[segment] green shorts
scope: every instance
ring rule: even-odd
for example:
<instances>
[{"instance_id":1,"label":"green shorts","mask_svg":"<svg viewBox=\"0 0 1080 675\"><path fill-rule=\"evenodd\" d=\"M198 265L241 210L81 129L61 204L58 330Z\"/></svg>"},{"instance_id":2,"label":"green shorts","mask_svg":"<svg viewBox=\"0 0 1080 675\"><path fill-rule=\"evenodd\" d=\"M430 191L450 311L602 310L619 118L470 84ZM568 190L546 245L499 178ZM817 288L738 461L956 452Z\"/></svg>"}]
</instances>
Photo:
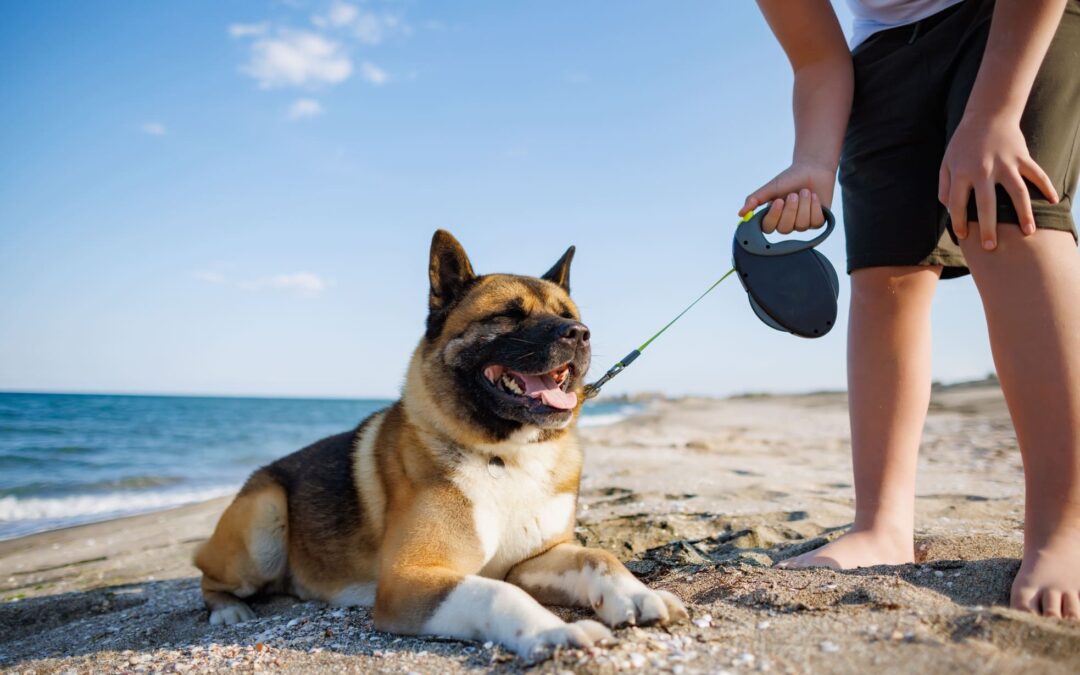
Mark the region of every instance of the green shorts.
<instances>
[{"instance_id":1,"label":"green shorts","mask_svg":"<svg viewBox=\"0 0 1080 675\"><path fill-rule=\"evenodd\" d=\"M948 213L937 197L940 165L948 142L961 119L986 46L993 9L993 0L967 0L921 21L874 34L854 50L855 93L850 121L844 141L840 170L849 273L862 267L942 265L944 278L967 274L967 266L950 224ZM1036 78L1020 124L1032 156L1052 180L1061 200L1050 204L1038 189L1028 183L1036 227L1077 232L1071 212L1080 166L1080 0L1070 1ZM1018 224L1017 213L1007 193L998 185L998 222ZM978 220L974 197L969 202L969 220Z\"/></svg>"}]
</instances>

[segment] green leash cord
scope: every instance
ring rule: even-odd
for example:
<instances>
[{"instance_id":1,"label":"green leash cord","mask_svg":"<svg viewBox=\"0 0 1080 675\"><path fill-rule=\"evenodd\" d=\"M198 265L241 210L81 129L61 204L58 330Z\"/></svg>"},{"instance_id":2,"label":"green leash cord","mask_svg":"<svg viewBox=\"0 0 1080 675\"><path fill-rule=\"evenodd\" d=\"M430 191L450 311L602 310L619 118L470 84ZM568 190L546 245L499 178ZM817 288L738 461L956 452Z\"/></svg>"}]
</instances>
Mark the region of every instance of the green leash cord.
<instances>
[{"instance_id":1,"label":"green leash cord","mask_svg":"<svg viewBox=\"0 0 1080 675\"><path fill-rule=\"evenodd\" d=\"M737 270L733 267L714 283L709 288L649 339L618 362L611 368L597 381L584 387L584 395L586 400L594 398L599 394L601 388L640 356L644 350L722 282ZM742 218L741 222L748 222L756 215L752 209Z\"/></svg>"},{"instance_id":2,"label":"green leash cord","mask_svg":"<svg viewBox=\"0 0 1080 675\"><path fill-rule=\"evenodd\" d=\"M728 277L737 270L733 267L714 283L703 293L655 334L609 369L600 379L593 383L585 386L584 393L586 400L596 397L599 393L601 388L640 356L643 351L655 340L665 332L684 315Z\"/></svg>"}]
</instances>

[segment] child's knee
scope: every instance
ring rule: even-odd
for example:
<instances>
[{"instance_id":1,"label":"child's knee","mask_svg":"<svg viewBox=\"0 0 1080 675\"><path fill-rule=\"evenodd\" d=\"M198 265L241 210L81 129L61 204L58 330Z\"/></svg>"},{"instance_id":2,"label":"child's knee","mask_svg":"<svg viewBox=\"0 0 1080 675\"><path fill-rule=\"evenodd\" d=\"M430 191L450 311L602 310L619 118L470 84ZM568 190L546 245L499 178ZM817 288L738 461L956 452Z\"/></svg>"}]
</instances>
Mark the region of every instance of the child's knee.
<instances>
[{"instance_id":1,"label":"child's knee","mask_svg":"<svg viewBox=\"0 0 1080 675\"><path fill-rule=\"evenodd\" d=\"M851 274L852 304L875 310L889 310L909 304L921 304L930 301L942 268L935 266L889 266L865 268L857 270Z\"/></svg>"}]
</instances>

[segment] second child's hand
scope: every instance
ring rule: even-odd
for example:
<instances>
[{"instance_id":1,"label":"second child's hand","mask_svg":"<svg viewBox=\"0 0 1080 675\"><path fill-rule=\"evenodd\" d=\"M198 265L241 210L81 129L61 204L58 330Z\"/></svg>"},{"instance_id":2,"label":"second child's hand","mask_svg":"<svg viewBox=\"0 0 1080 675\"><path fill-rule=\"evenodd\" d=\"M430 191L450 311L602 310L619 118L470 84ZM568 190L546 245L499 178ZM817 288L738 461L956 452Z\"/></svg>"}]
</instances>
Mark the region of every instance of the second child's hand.
<instances>
[{"instance_id":1,"label":"second child's hand","mask_svg":"<svg viewBox=\"0 0 1080 675\"><path fill-rule=\"evenodd\" d=\"M770 204L769 210L762 222L762 230L767 234L775 231L785 235L795 231L800 232L821 227L825 222L822 206L831 207L835 178L835 168L796 162L747 197L738 215L744 216L764 204Z\"/></svg>"},{"instance_id":2,"label":"second child's hand","mask_svg":"<svg viewBox=\"0 0 1080 675\"><path fill-rule=\"evenodd\" d=\"M960 239L966 239L969 233L968 203L973 191L977 207L979 235L984 249L993 250L997 244L997 220L996 185L1001 185L1013 201L1021 230L1026 235L1034 234L1036 227L1026 180L1036 187L1050 203L1057 203L1058 196L1051 180L1031 156L1018 121L1002 116L983 118L976 115L965 115L955 132L944 155L939 178L939 199L949 210L955 234Z\"/></svg>"},{"instance_id":3,"label":"second child's hand","mask_svg":"<svg viewBox=\"0 0 1080 675\"><path fill-rule=\"evenodd\" d=\"M987 45L962 118L946 148L939 176L939 199L949 210L954 232L959 239L966 239L976 226L983 250L994 250L998 244L996 186L1001 184L1013 203L1023 235L1033 235L1036 229L1028 182L1050 203L1057 203L1059 197L1051 180L1030 154L1020 124L1037 73L1065 10L1066 0L1000 0L995 3ZM973 191L977 214L977 223L968 219L968 205Z\"/></svg>"}]
</instances>

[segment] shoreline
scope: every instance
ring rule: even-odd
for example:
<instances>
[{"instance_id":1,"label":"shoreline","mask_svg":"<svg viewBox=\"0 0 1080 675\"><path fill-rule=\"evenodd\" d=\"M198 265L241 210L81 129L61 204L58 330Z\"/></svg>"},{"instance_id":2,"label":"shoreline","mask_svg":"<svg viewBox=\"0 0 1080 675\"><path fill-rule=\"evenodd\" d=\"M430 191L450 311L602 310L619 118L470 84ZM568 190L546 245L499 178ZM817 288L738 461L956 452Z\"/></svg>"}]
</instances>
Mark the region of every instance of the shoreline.
<instances>
[{"instance_id":1,"label":"shoreline","mask_svg":"<svg viewBox=\"0 0 1080 675\"><path fill-rule=\"evenodd\" d=\"M920 564L839 572L824 570L781 571L770 564L837 536L850 523L852 499L845 396L837 393L733 399L690 398L659 401L619 424L581 429L586 455L576 533L579 541L611 550L647 583L676 593L688 603L693 622L670 629L626 628L616 631L617 644L587 653L570 649L532 668L536 672L609 673L624 670L691 674L766 668L773 672L1021 672L1071 673L1080 669L1080 624L1020 614L1004 606L1021 549L1023 485L1019 457L1000 391L990 385L935 391L921 456L917 503ZM226 498L0 541L0 668L45 673L71 671L225 671L515 673L530 667L500 650L474 643L393 636L373 630L368 609L340 609L280 596L256 603L257 620L225 628L208 626L190 556L228 502ZM565 618L586 618L584 611L557 609Z\"/></svg>"},{"instance_id":2,"label":"shoreline","mask_svg":"<svg viewBox=\"0 0 1080 675\"><path fill-rule=\"evenodd\" d=\"M117 490L95 494L82 493L42 495L12 495L0 496L0 514L8 515L12 509L48 511L71 509L73 504L82 502L84 511L55 515L45 515L34 518L7 519L0 518L0 543L24 537L82 526L119 520L139 515L158 513L186 506L190 506L235 493L242 486L246 476L257 469L257 464L241 479L230 485L211 485L187 484L181 479L162 488L143 490ZM586 414L579 419L579 428L598 428L615 424L644 411L652 401L661 399L652 395L602 398L596 401L606 407L599 412ZM9 535L3 532L6 527L17 532ZM145 506L131 506L141 502ZM19 529L32 531L18 533Z\"/></svg>"},{"instance_id":3,"label":"shoreline","mask_svg":"<svg viewBox=\"0 0 1080 675\"><path fill-rule=\"evenodd\" d=\"M579 421L580 430L610 426L647 411L649 406L658 403L675 403L688 400L704 400L723 401L826 398L846 397L845 391L824 390L790 394L757 392L745 392L723 397L704 397L694 396L672 397L653 392L604 396L597 399L595 403L624 407L616 412L605 412L583 416ZM2 544L22 538L89 525L117 521L140 515L159 513L194 505L220 498L215 496L207 499L196 499L166 506L130 509L116 508L117 514L98 519L92 513L58 516L51 519L79 521L10 536L0 535L0 556L3 549ZM168 398L175 397L206 399L266 399L316 401L374 401L377 399L362 399L327 397L266 397L235 395L161 394L129 394L70 392L5 392L0 394L11 394L73 396L119 396ZM46 497L34 495L0 497L0 504L7 498L23 503L35 501L59 501L78 498L87 500L125 497L161 499L169 497L170 490L153 492L115 492L98 495L77 494ZM977 389L996 386L995 377L947 384L934 383L934 392ZM185 486L187 492L219 492L226 496L243 485L241 480L233 488ZM637 408L634 412L626 413L624 408ZM9 520L8 523L20 523L26 520Z\"/></svg>"},{"instance_id":4,"label":"shoreline","mask_svg":"<svg viewBox=\"0 0 1080 675\"><path fill-rule=\"evenodd\" d=\"M93 539L95 534L105 534L117 528L121 528L127 525L141 525L143 521L152 520L159 523L161 519L169 520L175 517L181 517L210 506L217 508L217 502L228 503L234 496L231 494L155 510L130 514L93 522L75 524L13 537L0 540L0 561L8 555L22 551L35 548L39 545L53 544L53 540L66 540L84 535Z\"/></svg>"}]
</instances>

